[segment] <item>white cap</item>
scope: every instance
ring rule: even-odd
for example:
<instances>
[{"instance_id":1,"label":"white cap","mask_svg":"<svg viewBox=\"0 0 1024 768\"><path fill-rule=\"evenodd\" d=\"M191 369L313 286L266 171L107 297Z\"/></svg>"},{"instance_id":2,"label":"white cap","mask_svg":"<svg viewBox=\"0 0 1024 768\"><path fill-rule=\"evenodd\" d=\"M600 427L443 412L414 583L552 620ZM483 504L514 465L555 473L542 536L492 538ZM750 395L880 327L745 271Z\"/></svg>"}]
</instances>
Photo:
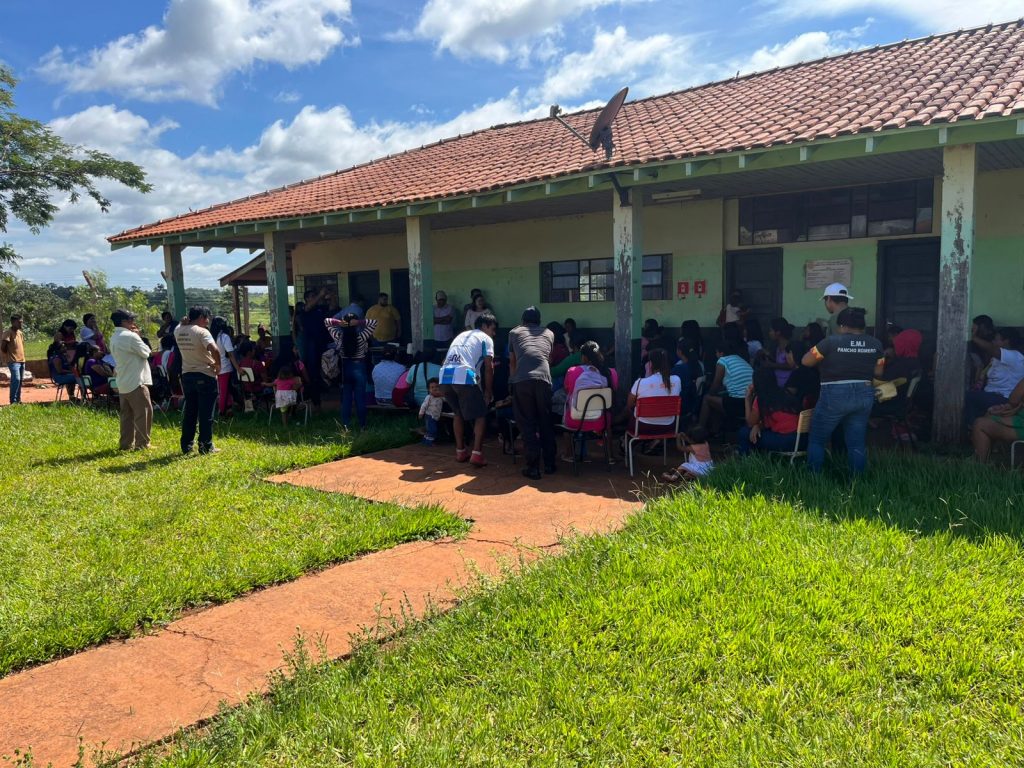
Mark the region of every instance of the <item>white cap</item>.
<instances>
[{"instance_id":1,"label":"white cap","mask_svg":"<svg viewBox=\"0 0 1024 768\"><path fill-rule=\"evenodd\" d=\"M822 299L832 296L841 296L853 301L854 297L850 295L846 286L840 283L832 283L825 288Z\"/></svg>"}]
</instances>

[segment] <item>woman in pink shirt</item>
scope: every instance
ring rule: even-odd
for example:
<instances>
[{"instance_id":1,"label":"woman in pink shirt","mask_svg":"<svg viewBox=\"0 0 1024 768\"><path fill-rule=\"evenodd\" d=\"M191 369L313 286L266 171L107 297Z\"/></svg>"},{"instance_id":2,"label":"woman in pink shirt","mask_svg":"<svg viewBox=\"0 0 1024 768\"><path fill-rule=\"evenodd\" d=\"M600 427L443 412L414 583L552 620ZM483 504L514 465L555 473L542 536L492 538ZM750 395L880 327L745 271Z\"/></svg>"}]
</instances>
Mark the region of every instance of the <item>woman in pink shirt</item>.
<instances>
[{"instance_id":1,"label":"woman in pink shirt","mask_svg":"<svg viewBox=\"0 0 1024 768\"><path fill-rule=\"evenodd\" d=\"M588 341L583 344L580 350L581 364L570 368L566 374L563 386L566 394L566 401L563 419L563 425L572 430L580 430L602 433L611 426L611 415L608 411L603 418L592 419L582 422L572 418L571 411L575 390L606 388L610 386L614 390L618 385L617 371L608 368L596 342ZM567 461L572 461L573 441L573 433L566 433L566 448L562 458ZM580 405L585 405L585 398Z\"/></svg>"}]
</instances>

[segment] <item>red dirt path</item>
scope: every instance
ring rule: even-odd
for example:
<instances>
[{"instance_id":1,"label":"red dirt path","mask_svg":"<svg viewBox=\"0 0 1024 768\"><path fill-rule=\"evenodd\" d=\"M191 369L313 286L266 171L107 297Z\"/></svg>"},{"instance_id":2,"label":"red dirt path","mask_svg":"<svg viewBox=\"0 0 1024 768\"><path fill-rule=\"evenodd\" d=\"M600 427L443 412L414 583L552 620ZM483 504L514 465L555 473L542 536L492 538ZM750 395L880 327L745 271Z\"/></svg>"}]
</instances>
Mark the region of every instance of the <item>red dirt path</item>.
<instances>
[{"instance_id":1,"label":"red dirt path","mask_svg":"<svg viewBox=\"0 0 1024 768\"><path fill-rule=\"evenodd\" d=\"M0 764L11 758L14 749L31 747L37 765L69 766L75 761L80 736L89 756L97 746L122 753L167 737L216 713L219 701L237 705L251 692L264 690L267 674L281 666L283 652L290 649L298 631L311 638L321 638L332 658L350 651L350 636L385 616L397 615L404 598L418 614L428 606L450 608L457 590L480 572L497 575L502 564L556 549L564 534L614 531L640 504L633 497L633 485L619 467L609 474L596 465L586 465L577 479L566 464L561 473L529 486L506 458L482 470L454 463L451 449L411 446L298 471L270 479L383 501L440 505L475 522L466 539L411 543L376 553L184 618L151 635L111 643L0 680Z\"/></svg>"}]
</instances>

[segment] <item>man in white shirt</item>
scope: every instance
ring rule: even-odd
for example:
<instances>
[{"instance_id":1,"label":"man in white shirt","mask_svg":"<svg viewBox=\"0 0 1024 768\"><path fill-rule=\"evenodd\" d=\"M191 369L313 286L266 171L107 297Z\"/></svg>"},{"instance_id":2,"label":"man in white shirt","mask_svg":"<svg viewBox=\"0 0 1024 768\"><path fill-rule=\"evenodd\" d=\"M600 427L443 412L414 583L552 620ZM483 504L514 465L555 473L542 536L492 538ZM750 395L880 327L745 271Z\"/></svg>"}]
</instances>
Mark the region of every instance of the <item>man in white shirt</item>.
<instances>
[{"instance_id":1,"label":"man in white shirt","mask_svg":"<svg viewBox=\"0 0 1024 768\"><path fill-rule=\"evenodd\" d=\"M494 338L497 327L497 319L488 311L478 317L475 323L475 329L461 333L453 340L441 369L440 381L442 394L454 413L454 427L457 451L456 458L458 462L469 462L478 467L487 466L482 452L487 410L493 398L493 380ZM472 452L465 447L464 435L466 421L474 424L474 440Z\"/></svg>"},{"instance_id":2,"label":"man in white shirt","mask_svg":"<svg viewBox=\"0 0 1024 768\"><path fill-rule=\"evenodd\" d=\"M189 310L187 322L183 322L173 331L182 362L182 386L185 398L182 420L181 449L186 456L192 452L198 421L198 451L202 455L220 452L213 446L213 420L218 400L218 375L220 371L220 351L208 328L212 315L208 307L194 306Z\"/></svg>"},{"instance_id":3,"label":"man in white shirt","mask_svg":"<svg viewBox=\"0 0 1024 768\"><path fill-rule=\"evenodd\" d=\"M455 315L454 308L448 304L446 292L438 290L435 295L435 306L433 310L433 321L434 341L440 346L446 346L451 342L454 335L454 319Z\"/></svg>"},{"instance_id":4,"label":"man in white shirt","mask_svg":"<svg viewBox=\"0 0 1024 768\"><path fill-rule=\"evenodd\" d=\"M376 401L378 405L391 405L393 391L401 376L406 370L405 366L396 361L396 350L393 346L385 347L382 360L373 369L371 375L374 387ZM393 403L399 407L405 407L406 403Z\"/></svg>"},{"instance_id":5,"label":"man in white shirt","mask_svg":"<svg viewBox=\"0 0 1024 768\"><path fill-rule=\"evenodd\" d=\"M115 359L120 407L120 451L149 449L153 414L153 408L149 391L152 381L149 360L152 353L139 334L135 315L128 310L118 309L111 314L111 320L115 328L110 343L110 353Z\"/></svg>"}]
</instances>

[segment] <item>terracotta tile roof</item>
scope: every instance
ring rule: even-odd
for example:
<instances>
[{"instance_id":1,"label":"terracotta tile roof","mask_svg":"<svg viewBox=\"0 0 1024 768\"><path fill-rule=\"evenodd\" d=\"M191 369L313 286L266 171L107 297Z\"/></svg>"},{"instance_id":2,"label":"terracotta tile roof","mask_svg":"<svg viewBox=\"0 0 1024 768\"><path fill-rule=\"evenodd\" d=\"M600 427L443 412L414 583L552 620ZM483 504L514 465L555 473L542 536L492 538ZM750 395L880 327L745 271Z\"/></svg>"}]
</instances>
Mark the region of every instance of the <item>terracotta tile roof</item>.
<instances>
[{"instance_id":1,"label":"terracotta tile roof","mask_svg":"<svg viewBox=\"0 0 1024 768\"><path fill-rule=\"evenodd\" d=\"M108 239L115 242L190 231L228 224L368 208L470 194L607 167L638 164L907 127L1013 115L1024 112L1024 20L896 43L626 103L614 123L616 150L610 164L569 135L555 120L546 119L500 126L461 136L310 180L130 230ZM585 135L595 117L594 110L565 117Z\"/></svg>"}]
</instances>

